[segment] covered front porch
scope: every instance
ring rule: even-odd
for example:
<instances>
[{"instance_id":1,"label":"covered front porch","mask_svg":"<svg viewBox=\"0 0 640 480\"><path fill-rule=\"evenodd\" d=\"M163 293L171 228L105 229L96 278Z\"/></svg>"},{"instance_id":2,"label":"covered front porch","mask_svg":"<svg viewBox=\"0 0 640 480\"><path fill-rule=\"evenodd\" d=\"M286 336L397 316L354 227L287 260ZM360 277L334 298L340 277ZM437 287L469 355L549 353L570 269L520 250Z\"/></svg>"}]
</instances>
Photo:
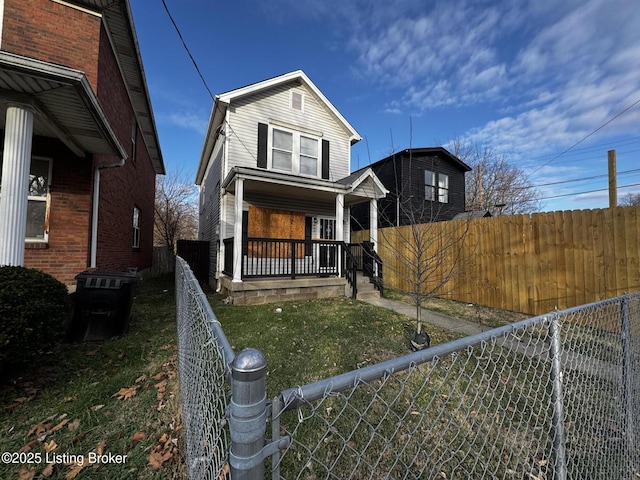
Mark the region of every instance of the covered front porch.
<instances>
[{"instance_id":1,"label":"covered front porch","mask_svg":"<svg viewBox=\"0 0 640 480\"><path fill-rule=\"evenodd\" d=\"M366 274L378 288L382 289L382 263L376 253L377 237L377 200L385 195L386 191L377 178L370 170L334 182L325 180L295 176L284 173L246 168L234 168L223 184L228 206L232 205L234 210L232 235L224 235L219 247L219 287L233 299L242 291L271 291L274 284L279 290L291 288L303 298L313 298L313 291L327 290L321 296L335 296L337 291L355 298L358 290L357 273ZM349 220L351 204L369 202L372 229L370 240L363 245L350 244Z\"/></svg>"}]
</instances>

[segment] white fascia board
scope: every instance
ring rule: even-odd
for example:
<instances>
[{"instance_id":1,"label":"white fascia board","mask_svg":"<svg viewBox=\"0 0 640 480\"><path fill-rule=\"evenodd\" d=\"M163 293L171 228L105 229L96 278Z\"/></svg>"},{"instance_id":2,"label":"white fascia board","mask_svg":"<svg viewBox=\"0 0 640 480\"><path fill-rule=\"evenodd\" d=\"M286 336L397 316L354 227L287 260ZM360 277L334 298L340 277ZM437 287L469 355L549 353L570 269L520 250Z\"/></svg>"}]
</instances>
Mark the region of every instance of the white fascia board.
<instances>
[{"instance_id":1,"label":"white fascia board","mask_svg":"<svg viewBox=\"0 0 640 480\"><path fill-rule=\"evenodd\" d=\"M362 138L354 128L342 115L301 69L275 77L227 92L223 93L219 95L220 101L228 105L234 100L281 84L295 80L299 80L312 90L317 97L324 103L327 108L349 132L351 145L355 144L362 139Z\"/></svg>"}]
</instances>

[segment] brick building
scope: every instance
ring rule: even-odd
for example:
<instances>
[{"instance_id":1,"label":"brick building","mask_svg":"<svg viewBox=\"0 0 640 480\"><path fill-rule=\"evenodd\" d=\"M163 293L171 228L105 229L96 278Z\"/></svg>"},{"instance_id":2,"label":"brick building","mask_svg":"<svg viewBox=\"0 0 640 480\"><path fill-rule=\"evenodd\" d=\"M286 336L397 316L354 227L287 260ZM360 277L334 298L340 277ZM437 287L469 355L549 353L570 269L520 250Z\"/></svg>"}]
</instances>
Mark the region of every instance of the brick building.
<instances>
[{"instance_id":1,"label":"brick building","mask_svg":"<svg viewBox=\"0 0 640 480\"><path fill-rule=\"evenodd\" d=\"M44 270L70 286L76 274L89 268L122 271L132 267L143 270L151 267L152 255L155 175L165 173L160 147L128 0L0 0L0 149L0 265L22 265Z\"/></svg>"}]
</instances>

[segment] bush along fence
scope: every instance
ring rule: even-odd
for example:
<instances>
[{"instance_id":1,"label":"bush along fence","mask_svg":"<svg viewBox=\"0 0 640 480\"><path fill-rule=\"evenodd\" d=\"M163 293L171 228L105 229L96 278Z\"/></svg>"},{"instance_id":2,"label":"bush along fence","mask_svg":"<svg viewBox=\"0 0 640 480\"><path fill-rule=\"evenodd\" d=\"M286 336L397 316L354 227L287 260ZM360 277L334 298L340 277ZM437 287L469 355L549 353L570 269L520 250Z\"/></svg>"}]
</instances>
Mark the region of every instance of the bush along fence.
<instances>
[{"instance_id":1,"label":"bush along fence","mask_svg":"<svg viewBox=\"0 0 640 480\"><path fill-rule=\"evenodd\" d=\"M640 475L640 293L539 316L285 391L269 401L265 394L266 362L260 351L248 349L235 355L187 264L178 258L176 275L179 339L179 375L185 434L185 454L190 478L221 479L229 472L232 479L284 478L288 479L403 478L454 479L506 479L635 478Z\"/></svg>"}]
</instances>

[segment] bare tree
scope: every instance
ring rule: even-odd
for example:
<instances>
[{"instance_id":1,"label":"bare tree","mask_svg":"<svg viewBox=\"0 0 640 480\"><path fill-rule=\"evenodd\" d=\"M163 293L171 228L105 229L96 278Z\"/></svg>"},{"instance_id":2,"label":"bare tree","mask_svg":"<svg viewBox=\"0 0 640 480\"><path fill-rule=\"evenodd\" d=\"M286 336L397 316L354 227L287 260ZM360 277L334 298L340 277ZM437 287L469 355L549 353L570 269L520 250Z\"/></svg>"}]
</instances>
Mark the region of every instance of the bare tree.
<instances>
[{"instance_id":1,"label":"bare tree","mask_svg":"<svg viewBox=\"0 0 640 480\"><path fill-rule=\"evenodd\" d=\"M175 171L165 176L156 177L155 215L154 220L154 244L167 246L172 253L175 249L175 244L178 239L195 239L197 235L197 211L198 207L197 198L197 187L185 180L179 171Z\"/></svg>"},{"instance_id":2,"label":"bare tree","mask_svg":"<svg viewBox=\"0 0 640 480\"><path fill-rule=\"evenodd\" d=\"M411 298L416 310L416 324L410 340L412 350L416 350L430 346L430 339L423 325L422 307L428 298L446 295L447 289L455 279L464 263L463 246L466 240L471 220L469 218L453 221L435 221L450 216L450 211L445 216L445 210L450 209L448 189L438 184L431 186L416 181L416 171L422 172L430 159L414 159L409 148L409 157L404 159L407 163L404 167L394 168L395 177L394 209L379 208L379 224L384 225L395 225L401 219L399 226L382 228L378 230L380 250L391 248L384 266L384 272L393 271L406 281L406 292ZM415 189L432 189L422 193Z\"/></svg>"},{"instance_id":3,"label":"bare tree","mask_svg":"<svg viewBox=\"0 0 640 480\"><path fill-rule=\"evenodd\" d=\"M620 202L621 207L622 206L640 206L640 192L636 192L634 193L630 193L626 194Z\"/></svg>"},{"instance_id":4,"label":"bare tree","mask_svg":"<svg viewBox=\"0 0 640 480\"><path fill-rule=\"evenodd\" d=\"M454 155L471 167L473 171L468 173L466 179L466 207L467 211L487 210L493 215L531 213L539 210L541 206L539 199L541 194L532 184L523 170L511 164L506 156L498 153L488 146L481 146L459 138L455 138L449 142L450 149Z\"/></svg>"}]
</instances>

